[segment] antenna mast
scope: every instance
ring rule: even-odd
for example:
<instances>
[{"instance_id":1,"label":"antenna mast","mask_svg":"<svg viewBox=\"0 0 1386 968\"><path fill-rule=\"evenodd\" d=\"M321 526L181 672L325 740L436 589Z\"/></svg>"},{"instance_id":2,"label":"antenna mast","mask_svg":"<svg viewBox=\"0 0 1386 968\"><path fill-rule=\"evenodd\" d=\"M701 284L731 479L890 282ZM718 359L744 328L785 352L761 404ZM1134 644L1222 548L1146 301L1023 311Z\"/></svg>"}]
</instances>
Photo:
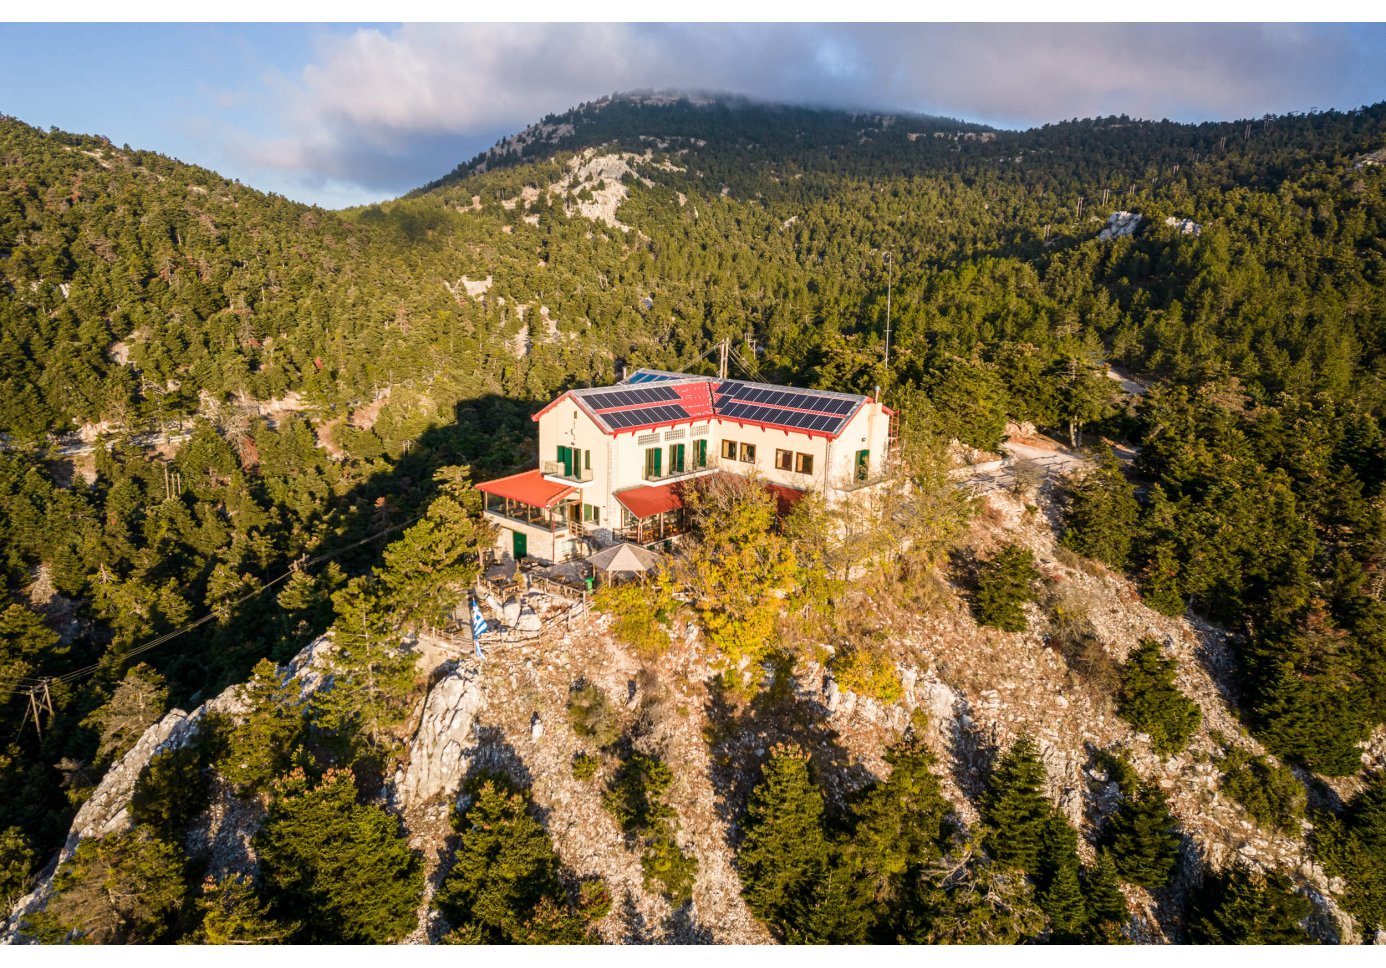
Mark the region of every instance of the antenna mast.
<instances>
[{"instance_id":1,"label":"antenna mast","mask_svg":"<svg viewBox=\"0 0 1386 968\"><path fill-rule=\"evenodd\" d=\"M888 272L887 305L887 317L885 339L885 366L888 375L890 352L891 318L891 294L893 278L893 266L891 250L887 250L885 256Z\"/></svg>"}]
</instances>

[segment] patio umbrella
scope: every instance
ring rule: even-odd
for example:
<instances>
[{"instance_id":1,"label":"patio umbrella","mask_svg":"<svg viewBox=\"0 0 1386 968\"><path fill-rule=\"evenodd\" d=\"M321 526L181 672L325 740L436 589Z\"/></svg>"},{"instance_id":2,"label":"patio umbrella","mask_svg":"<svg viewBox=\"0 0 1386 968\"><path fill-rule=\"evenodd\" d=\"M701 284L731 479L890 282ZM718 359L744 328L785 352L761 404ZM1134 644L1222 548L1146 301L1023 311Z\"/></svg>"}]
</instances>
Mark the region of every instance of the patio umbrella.
<instances>
[{"instance_id":1,"label":"patio umbrella","mask_svg":"<svg viewBox=\"0 0 1386 968\"><path fill-rule=\"evenodd\" d=\"M587 559L593 568L604 573L609 578L631 577L645 574L655 568L661 556L633 543L622 543L603 550Z\"/></svg>"}]
</instances>

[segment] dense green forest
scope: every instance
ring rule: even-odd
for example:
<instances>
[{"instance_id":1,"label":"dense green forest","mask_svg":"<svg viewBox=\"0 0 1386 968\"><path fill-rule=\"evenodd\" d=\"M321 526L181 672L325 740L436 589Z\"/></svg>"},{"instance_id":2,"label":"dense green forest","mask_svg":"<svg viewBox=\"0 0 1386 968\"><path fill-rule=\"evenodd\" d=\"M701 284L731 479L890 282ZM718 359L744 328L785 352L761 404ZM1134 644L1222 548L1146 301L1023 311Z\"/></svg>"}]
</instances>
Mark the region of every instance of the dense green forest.
<instances>
[{"instance_id":1,"label":"dense green forest","mask_svg":"<svg viewBox=\"0 0 1386 968\"><path fill-rule=\"evenodd\" d=\"M1029 421L1105 453L1107 440L1138 447L1133 467L1106 460L1066 496L1064 544L1136 579L1146 603L1171 615L1191 610L1236 633L1236 709L1246 727L1276 756L1327 778L1361 772L1361 742L1386 719L1386 168L1358 161L1386 144L1386 106L1198 126L1103 117L1011 133L943 119L849 114L734 102L653 104L614 98L550 117L519 151L486 154L402 199L339 213L296 204L148 152L0 118L0 554L7 588L0 629L0 889L7 902L63 841L74 810L151 721L250 678L265 696L250 724L227 725L158 781L178 790L215 764L239 788L269 798L266 885L219 883L195 897L193 872L100 938L392 941L402 935L417 873L388 816L357 793L390 769L401 697L380 683L409 676L392 653L345 655L339 698L287 719L262 659L284 662L333 621L370 639L425 620L439 582L468 577L458 555L478 542L470 481L533 461L531 413L564 387L612 382L625 364L706 371L705 351L728 337L765 379L871 393L900 410L907 446L954 440L994 451L1009 420ZM1037 781L1022 747L986 798L981 842L958 845L942 804L911 802L932 833L907 849L888 837L894 777L844 814L823 815L811 774L791 749L775 754L752 801L739 863L754 912L786 940L1107 940L1113 879L1159 879L1163 857L1132 861L1118 823L1097 867L1080 867L1063 821L1030 815L1025 842L990 843ZM444 899L463 940L582 940L610 901L560 892L551 846L525 823L524 792L495 779L456 822L465 852L489 850L467 818L491 810L533 842L524 906L501 916L491 883L451 882ZM1380 924L1386 833L1377 775L1357 799L1318 819L1315 848L1349 883L1354 915ZM1193 726L1156 654L1127 665L1121 714L1176 750ZM347 825L381 878L402 886L368 918L353 909L370 885L343 883L304 831L354 808ZM1235 870L1198 900L1192 935L1226 939L1235 904L1271 907L1276 932L1293 906L1279 883ZM152 813L121 842L83 847L79 869L177 868L168 848L190 819ZM628 158L614 222L584 216L579 207L618 187L575 177L591 149ZM819 846L786 855L769 819L788 811ZM1151 386L1139 400L1119 403L1104 368L1110 360ZM84 916L77 891L37 929L57 940ZM989 891L1016 899L1005 924L961 907ZM1117 209L1144 216L1134 235L1101 241L1097 233ZM29 688L46 680L52 708L36 731ZM1121 823L1162 825L1169 815L1158 805ZM202 617L209 620L165 646L142 646ZM920 875L955 859L954 881ZM343 894L323 909L317 877Z\"/></svg>"}]
</instances>

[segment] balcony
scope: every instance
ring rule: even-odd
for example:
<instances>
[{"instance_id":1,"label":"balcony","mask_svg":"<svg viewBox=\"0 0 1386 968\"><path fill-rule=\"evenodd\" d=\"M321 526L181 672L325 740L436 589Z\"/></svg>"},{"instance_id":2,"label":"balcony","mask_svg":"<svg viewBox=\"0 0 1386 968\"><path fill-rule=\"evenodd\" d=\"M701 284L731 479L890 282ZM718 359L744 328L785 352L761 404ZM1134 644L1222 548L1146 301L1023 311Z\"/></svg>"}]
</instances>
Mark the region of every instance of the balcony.
<instances>
[{"instance_id":1,"label":"balcony","mask_svg":"<svg viewBox=\"0 0 1386 968\"><path fill-rule=\"evenodd\" d=\"M648 482L658 483L705 473L714 469L713 463L710 459L708 464L700 466L686 465L684 469L679 470L663 469L657 474L647 467L642 472L641 479Z\"/></svg>"},{"instance_id":2,"label":"balcony","mask_svg":"<svg viewBox=\"0 0 1386 968\"><path fill-rule=\"evenodd\" d=\"M593 480L593 474L590 468L583 468L573 467L569 470L569 466L562 461L541 461L541 471L544 478L555 483L559 483L581 487L591 484Z\"/></svg>"}]
</instances>

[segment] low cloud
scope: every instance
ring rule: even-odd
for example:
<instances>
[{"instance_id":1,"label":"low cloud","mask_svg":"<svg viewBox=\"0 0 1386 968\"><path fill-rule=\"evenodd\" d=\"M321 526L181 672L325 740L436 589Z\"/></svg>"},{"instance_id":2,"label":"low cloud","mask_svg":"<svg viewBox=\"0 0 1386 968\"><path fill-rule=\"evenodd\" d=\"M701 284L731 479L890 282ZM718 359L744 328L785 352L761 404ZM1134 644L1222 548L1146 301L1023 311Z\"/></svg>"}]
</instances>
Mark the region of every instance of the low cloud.
<instances>
[{"instance_id":1,"label":"low cloud","mask_svg":"<svg viewBox=\"0 0 1386 968\"><path fill-rule=\"evenodd\" d=\"M1351 107L1386 96L1385 33L1378 27L1268 25L409 25L392 29L364 28L322 39L315 59L296 76L273 81L270 96L281 112L282 138L243 142L238 150L249 166L273 171L312 194L315 186L333 185L332 197L391 195L437 177L498 139L546 115L616 91L653 87L726 91L772 101L936 113L1016 127L1078 117L1113 114L1185 120L1246 117L1317 107Z\"/></svg>"}]
</instances>

